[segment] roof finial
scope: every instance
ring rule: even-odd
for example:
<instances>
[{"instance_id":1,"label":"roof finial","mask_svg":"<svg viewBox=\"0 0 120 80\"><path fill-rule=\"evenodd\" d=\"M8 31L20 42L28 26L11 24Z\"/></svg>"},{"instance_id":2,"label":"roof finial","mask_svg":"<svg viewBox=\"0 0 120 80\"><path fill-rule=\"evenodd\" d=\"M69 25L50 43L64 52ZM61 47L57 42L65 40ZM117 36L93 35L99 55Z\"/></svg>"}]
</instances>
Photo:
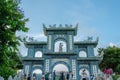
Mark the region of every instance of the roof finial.
<instances>
[{"instance_id":1,"label":"roof finial","mask_svg":"<svg viewBox=\"0 0 120 80\"><path fill-rule=\"evenodd\" d=\"M65 27L68 27L68 24L65 24Z\"/></svg>"},{"instance_id":2,"label":"roof finial","mask_svg":"<svg viewBox=\"0 0 120 80\"><path fill-rule=\"evenodd\" d=\"M99 37L97 37L96 39L97 43L99 41Z\"/></svg>"},{"instance_id":3,"label":"roof finial","mask_svg":"<svg viewBox=\"0 0 120 80\"><path fill-rule=\"evenodd\" d=\"M56 27L56 24L54 24L53 27Z\"/></svg>"},{"instance_id":4,"label":"roof finial","mask_svg":"<svg viewBox=\"0 0 120 80\"><path fill-rule=\"evenodd\" d=\"M89 35L87 40L90 41L94 40L93 39L93 37L89 37Z\"/></svg>"},{"instance_id":5,"label":"roof finial","mask_svg":"<svg viewBox=\"0 0 120 80\"><path fill-rule=\"evenodd\" d=\"M49 27L54 27L51 25L49 25Z\"/></svg>"},{"instance_id":6,"label":"roof finial","mask_svg":"<svg viewBox=\"0 0 120 80\"><path fill-rule=\"evenodd\" d=\"M77 22L76 27L78 27L79 23L78 24Z\"/></svg>"},{"instance_id":7,"label":"roof finial","mask_svg":"<svg viewBox=\"0 0 120 80\"><path fill-rule=\"evenodd\" d=\"M69 26L72 27L72 25Z\"/></svg>"},{"instance_id":8,"label":"roof finial","mask_svg":"<svg viewBox=\"0 0 120 80\"><path fill-rule=\"evenodd\" d=\"M60 24L59 27L62 27L62 24Z\"/></svg>"},{"instance_id":9,"label":"roof finial","mask_svg":"<svg viewBox=\"0 0 120 80\"><path fill-rule=\"evenodd\" d=\"M46 28L45 24L43 22L43 28Z\"/></svg>"}]
</instances>

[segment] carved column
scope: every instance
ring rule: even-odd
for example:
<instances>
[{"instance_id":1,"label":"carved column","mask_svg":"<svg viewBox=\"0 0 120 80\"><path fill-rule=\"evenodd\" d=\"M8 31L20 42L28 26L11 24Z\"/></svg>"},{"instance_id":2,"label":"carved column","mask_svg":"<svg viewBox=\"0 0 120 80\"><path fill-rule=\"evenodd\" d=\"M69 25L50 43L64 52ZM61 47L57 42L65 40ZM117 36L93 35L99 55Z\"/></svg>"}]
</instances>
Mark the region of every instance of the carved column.
<instances>
[{"instance_id":1,"label":"carved column","mask_svg":"<svg viewBox=\"0 0 120 80\"><path fill-rule=\"evenodd\" d=\"M51 50L51 41L52 37L53 36L49 35L48 40L48 49Z\"/></svg>"},{"instance_id":2,"label":"carved column","mask_svg":"<svg viewBox=\"0 0 120 80\"><path fill-rule=\"evenodd\" d=\"M72 44L72 35L69 35L69 39L70 49L71 51L73 49Z\"/></svg>"},{"instance_id":3,"label":"carved column","mask_svg":"<svg viewBox=\"0 0 120 80\"><path fill-rule=\"evenodd\" d=\"M76 80L76 60L74 59L72 59L72 69L73 75L73 79Z\"/></svg>"},{"instance_id":4,"label":"carved column","mask_svg":"<svg viewBox=\"0 0 120 80\"><path fill-rule=\"evenodd\" d=\"M45 72L49 72L49 59L46 59L45 64L46 62L45 67Z\"/></svg>"}]
</instances>

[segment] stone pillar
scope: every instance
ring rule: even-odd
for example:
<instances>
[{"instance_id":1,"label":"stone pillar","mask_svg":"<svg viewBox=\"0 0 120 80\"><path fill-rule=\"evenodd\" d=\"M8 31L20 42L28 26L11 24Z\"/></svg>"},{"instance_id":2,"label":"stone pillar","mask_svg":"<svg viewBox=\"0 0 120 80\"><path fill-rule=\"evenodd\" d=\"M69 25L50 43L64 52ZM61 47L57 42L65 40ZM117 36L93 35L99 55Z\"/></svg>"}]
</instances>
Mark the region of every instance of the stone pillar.
<instances>
[{"instance_id":1,"label":"stone pillar","mask_svg":"<svg viewBox=\"0 0 120 80\"><path fill-rule=\"evenodd\" d=\"M30 58L34 57L35 53L34 52L34 46L30 46L28 49L28 55L27 53L28 57L32 57Z\"/></svg>"},{"instance_id":2,"label":"stone pillar","mask_svg":"<svg viewBox=\"0 0 120 80\"><path fill-rule=\"evenodd\" d=\"M97 67L94 63L92 66L92 71L95 76L97 76Z\"/></svg>"},{"instance_id":3,"label":"stone pillar","mask_svg":"<svg viewBox=\"0 0 120 80\"><path fill-rule=\"evenodd\" d=\"M50 65L49 59L46 59L45 64L45 72L49 72L49 63Z\"/></svg>"},{"instance_id":4,"label":"stone pillar","mask_svg":"<svg viewBox=\"0 0 120 80\"><path fill-rule=\"evenodd\" d=\"M73 45L72 42L73 44L72 36L73 35L69 35L69 38L70 50L73 50Z\"/></svg>"},{"instance_id":5,"label":"stone pillar","mask_svg":"<svg viewBox=\"0 0 120 80\"><path fill-rule=\"evenodd\" d=\"M30 66L28 65L24 65L24 76L25 74L27 78L30 71Z\"/></svg>"},{"instance_id":6,"label":"stone pillar","mask_svg":"<svg viewBox=\"0 0 120 80\"><path fill-rule=\"evenodd\" d=\"M48 50L51 50L51 44L52 36L50 34L48 37Z\"/></svg>"},{"instance_id":7,"label":"stone pillar","mask_svg":"<svg viewBox=\"0 0 120 80\"><path fill-rule=\"evenodd\" d=\"M73 76L73 80L76 80L76 60L74 59L72 59L72 68Z\"/></svg>"}]
</instances>

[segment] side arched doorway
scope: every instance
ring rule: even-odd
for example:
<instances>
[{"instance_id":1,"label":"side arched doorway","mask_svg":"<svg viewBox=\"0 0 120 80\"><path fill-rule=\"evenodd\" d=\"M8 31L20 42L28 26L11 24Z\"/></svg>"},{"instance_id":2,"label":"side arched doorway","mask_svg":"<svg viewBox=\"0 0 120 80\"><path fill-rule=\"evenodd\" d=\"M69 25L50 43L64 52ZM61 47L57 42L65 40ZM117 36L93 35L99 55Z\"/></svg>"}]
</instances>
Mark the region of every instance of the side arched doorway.
<instances>
[{"instance_id":1,"label":"side arched doorway","mask_svg":"<svg viewBox=\"0 0 120 80\"><path fill-rule=\"evenodd\" d=\"M54 80L55 77L55 80L59 80L62 74L64 74L65 79L66 77L66 76L69 71L69 66L64 62L58 62L55 64L54 65L52 69L53 74L52 75L53 80Z\"/></svg>"},{"instance_id":2,"label":"side arched doorway","mask_svg":"<svg viewBox=\"0 0 120 80\"><path fill-rule=\"evenodd\" d=\"M34 75L36 78L36 80L40 80L43 72L41 67L38 66L34 66L32 70L32 80Z\"/></svg>"}]
</instances>

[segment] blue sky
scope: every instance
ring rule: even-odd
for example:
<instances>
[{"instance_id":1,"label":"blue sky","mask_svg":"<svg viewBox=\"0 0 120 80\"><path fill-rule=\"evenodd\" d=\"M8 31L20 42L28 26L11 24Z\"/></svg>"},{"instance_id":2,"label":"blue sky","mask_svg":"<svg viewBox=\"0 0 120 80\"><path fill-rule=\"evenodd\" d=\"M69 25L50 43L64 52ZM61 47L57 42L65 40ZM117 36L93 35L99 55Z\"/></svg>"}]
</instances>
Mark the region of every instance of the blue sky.
<instances>
[{"instance_id":1,"label":"blue sky","mask_svg":"<svg viewBox=\"0 0 120 80\"><path fill-rule=\"evenodd\" d=\"M30 18L28 19L31 21L27 22L26 26L30 29L28 33L26 33L26 35L33 36L38 40L43 40L47 39L44 36L43 32L43 28L42 24L50 25L57 24L55 25L64 24L62 25L68 24L72 24L74 27L78 22L79 24L78 30L78 34L75 38L76 41L81 40L83 40L87 38L87 36L93 36L94 40L98 35L99 39L99 42L98 47L105 47L109 45L110 44L120 45L120 7L119 2L120 4L120 0L22 0L20 6L23 10L26 18ZM22 33L21 35L23 35Z\"/></svg>"}]
</instances>

